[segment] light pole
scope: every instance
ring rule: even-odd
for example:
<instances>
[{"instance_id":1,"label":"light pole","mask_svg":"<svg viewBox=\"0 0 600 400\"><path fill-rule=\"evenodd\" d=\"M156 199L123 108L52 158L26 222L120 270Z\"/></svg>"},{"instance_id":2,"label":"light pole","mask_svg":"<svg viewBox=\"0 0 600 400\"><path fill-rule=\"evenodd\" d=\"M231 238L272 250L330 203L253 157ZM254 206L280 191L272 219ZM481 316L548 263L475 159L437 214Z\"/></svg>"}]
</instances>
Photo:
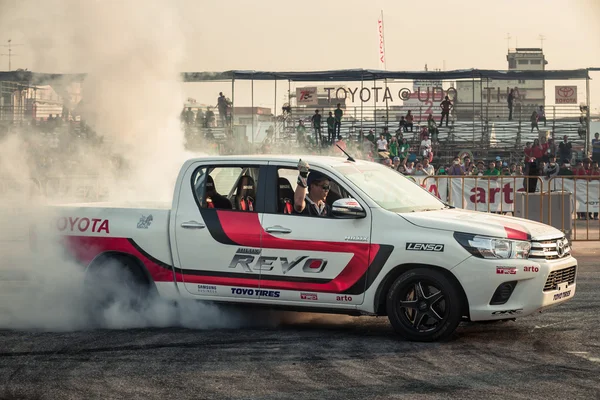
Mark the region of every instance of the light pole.
<instances>
[{"instance_id":1,"label":"light pole","mask_svg":"<svg viewBox=\"0 0 600 400\"><path fill-rule=\"evenodd\" d=\"M12 54L12 46L22 46L22 44L14 44L12 43L12 39L8 39L8 45L0 45L3 47L8 48L8 54L0 54L3 56L8 56L8 71L11 71L12 67L11 62L12 57L18 55L16 54Z\"/></svg>"}]
</instances>

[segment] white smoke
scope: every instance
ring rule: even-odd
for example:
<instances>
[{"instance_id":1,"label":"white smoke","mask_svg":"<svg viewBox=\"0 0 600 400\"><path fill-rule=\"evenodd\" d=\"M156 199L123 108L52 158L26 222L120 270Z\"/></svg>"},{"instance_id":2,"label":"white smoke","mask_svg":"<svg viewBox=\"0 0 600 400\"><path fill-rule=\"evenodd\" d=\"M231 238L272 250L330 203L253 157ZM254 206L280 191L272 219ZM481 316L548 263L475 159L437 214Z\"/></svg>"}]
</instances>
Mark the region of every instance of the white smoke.
<instances>
[{"instance_id":1,"label":"white smoke","mask_svg":"<svg viewBox=\"0 0 600 400\"><path fill-rule=\"evenodd\" d=\"M83 268L66 258L57 237L44 235L54 216L46 207L48 200L37 192L42 176L37 175L65 177L73 174L98 176L111 185L107 200L134 202L142 200L171 201L178 171L185 159L191 156L184 148L184 139L179 120L183 95L179 76L187 41L180 29L180 10L168 1L77 1L54 0L50 1L5 1L0 4L0 23L23 34L35 58L32 70L38 72L87 73L82 92L85 106L79 107L89 125L104 139L101 145L81 144L77 146L79 160L84 162L75 167L63 163L58 158L44 165L48 153L45 138L30 129L11 129L8 137L0 139L0 187L2 206L0 216L0 328L66 330L97 327L86 306L89 295L86 291ZM233 327L250 322L248 314L185 301L176 303L155 299L141 311L128 308L128 293L117 293L117 303L103 311L101 326L111 328L182 325L196 328ZM30 250L30 228L34 225L42 225L35 253ZM126 168L122 171L115 171L109 159L113 155L124 157ZM54 197L52 201L70 201L70 197ZM97 286L111 285L108 279ZM54 85L67 83L58 81Z\"/></svg>"}]
</instances>

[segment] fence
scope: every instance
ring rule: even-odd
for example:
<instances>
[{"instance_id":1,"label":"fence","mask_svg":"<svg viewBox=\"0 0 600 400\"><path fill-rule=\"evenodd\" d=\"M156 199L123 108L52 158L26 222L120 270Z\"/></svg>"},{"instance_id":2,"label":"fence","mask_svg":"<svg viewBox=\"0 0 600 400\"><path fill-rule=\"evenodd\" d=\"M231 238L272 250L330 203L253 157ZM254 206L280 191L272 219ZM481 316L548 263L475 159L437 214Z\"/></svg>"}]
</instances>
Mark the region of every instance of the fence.
<instances>
[{"instance_id":1,"label":"fence","mask_svg":"<svg viewBox=\"0 0 600 400\"><path fill-rule=\"evenodd\" d=\"M416 182L445 202L454 207L478 211L512 215L551 225L565 233L571 240L582 241L600 240L600 222L598 218L600 199L600 177L564 176L549 178L534 176L510 176L488 177L454 176L431 176L427 177L413 177Z\"/></svg>"}]
</instances>

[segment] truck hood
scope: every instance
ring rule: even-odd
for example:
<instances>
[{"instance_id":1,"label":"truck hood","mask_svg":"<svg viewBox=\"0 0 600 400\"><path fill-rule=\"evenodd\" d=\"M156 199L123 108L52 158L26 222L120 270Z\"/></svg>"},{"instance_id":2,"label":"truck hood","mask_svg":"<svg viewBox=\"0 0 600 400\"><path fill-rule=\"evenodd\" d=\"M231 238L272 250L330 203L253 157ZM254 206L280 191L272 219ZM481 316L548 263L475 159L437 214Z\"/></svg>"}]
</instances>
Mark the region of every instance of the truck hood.
<instances>
[{"instance_id":1,"label":"truck hood","mask_svg":"<svg viewBox=\"0 0 600 400\"><path fill-rule=\"evenodd\" d=\"M417 226L431 229L470 233L475 234L521 240L544 240L555 239L565 236L560 230L548 225L524 219L488 213L458 209L443 209L445 210L428 211L398 214L404 219Z\"/></svg>"}]
</instances>

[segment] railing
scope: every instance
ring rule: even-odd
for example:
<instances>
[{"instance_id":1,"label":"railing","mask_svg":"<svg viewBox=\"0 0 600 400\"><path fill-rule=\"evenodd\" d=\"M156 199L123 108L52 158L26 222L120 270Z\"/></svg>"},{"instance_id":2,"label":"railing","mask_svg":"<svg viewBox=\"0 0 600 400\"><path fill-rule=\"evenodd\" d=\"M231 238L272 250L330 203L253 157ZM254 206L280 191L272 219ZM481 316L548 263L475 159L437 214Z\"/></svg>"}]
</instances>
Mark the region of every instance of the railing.
<instances>
[{"instance_id":1,"label":"railing","mask_svg":"<svg viewBox=\"0 0 600 400\"><path fill-rule=\"evenodd\" d=\"M413 177L416 182L445 202L455 207L491 213L508 214L554 226L573 240L580 241L600 241L600 221L598 217L600 198L600 177L570 176L557 176L549 179L537 176L509 176L487 177L463 176L425 176L423 177Z\"/></svg>"}]
</instances>

